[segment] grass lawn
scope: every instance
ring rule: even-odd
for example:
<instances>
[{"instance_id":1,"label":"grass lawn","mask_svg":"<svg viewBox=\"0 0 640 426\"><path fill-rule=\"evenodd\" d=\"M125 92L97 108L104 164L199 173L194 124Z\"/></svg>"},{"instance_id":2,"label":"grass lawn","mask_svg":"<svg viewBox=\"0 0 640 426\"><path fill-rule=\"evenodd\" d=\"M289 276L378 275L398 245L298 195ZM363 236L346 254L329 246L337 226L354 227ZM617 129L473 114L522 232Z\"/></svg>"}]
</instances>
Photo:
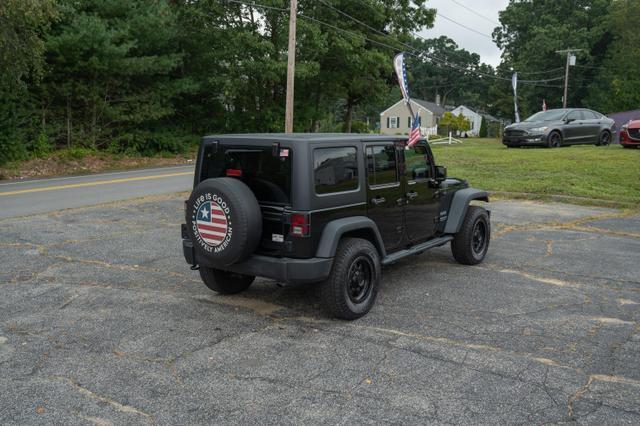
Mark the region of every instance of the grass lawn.
<instances>
[{"instance_id":1,"label":"grass lawn","mask_svg":"<svg viewBox=\"0 0 640 426\"><path fill-rule=\"evenodd\" d=\"M605 147L587 146L576 146L552 149L538 148L514 148L508 149L497 140L485 139L464 139L462 145L432 145L437 164L448 167L448 176L466 178L472 186L498 192L515 193L510 195L547 199L558 195L567 197L565 201L581 204L606 205L636 209L640 207L640 149L624 149L618 145Z\"/></svg>"}]
</instances>

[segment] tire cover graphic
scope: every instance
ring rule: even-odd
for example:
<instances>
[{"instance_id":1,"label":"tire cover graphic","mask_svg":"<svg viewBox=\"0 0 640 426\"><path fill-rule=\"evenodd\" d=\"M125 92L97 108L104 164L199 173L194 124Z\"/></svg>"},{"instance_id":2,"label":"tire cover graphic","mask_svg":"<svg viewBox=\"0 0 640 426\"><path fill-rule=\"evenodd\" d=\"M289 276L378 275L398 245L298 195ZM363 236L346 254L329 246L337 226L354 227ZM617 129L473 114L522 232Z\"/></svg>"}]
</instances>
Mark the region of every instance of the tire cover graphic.
<instances>
[{"instance_id":1,"label":"tire cover graphic","mask_svg":"<svg viewBox=\"0 0 640 426\"><path fill-rule=\"evenodd\" d=\"M233 232L230 209L226 202L218 195L207 192L198 197L193 205L192 214L192 229L197 243L206 251L210 253L219 253L225 250L230 243Z\"/></svg>"}]
</instances>

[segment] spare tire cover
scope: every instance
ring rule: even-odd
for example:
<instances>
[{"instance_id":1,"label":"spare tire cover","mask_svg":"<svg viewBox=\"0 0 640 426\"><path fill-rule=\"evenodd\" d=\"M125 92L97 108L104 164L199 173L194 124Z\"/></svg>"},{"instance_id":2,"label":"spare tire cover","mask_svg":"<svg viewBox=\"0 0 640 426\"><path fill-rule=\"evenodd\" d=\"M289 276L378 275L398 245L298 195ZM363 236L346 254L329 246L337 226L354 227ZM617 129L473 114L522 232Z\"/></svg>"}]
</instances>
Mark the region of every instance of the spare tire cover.
<instances>
[{"instance_id":1,"label":"spare tire cover","mask_svg":"<svg viewBox=\"0 0 640 426\"><path fill-rule=\"evenodd\" d=\"M204 180L195 187L186 205L186 216L187 230L196 251L196 258L207 266L226 266L244 260L252 254L259 244L262 232L262 220L260 207L253 193L241 180L224 177Z\"/></svg>"}]
</instances>

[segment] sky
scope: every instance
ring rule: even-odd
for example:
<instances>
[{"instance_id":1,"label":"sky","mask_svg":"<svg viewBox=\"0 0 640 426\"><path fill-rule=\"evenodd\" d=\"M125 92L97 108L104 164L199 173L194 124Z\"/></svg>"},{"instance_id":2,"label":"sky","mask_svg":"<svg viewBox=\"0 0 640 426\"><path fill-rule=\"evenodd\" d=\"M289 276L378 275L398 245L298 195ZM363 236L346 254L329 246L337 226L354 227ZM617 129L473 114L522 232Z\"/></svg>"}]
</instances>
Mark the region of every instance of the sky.
<instances>
[{"instance_id":1,"label":"sky","mask_svg":"<svg viewBox=\"0 0 640 426\"><path fill-rule=\"evenodd\" d=\"M491 36L494 28L498 26L498 12L507 6L510 0L428 0L426 6L436 9L443 16L436 16L433 28L421 31L420 35L426 38L434 38L444 35L452 39L462 48L480 55L482 62L495 66L500 63L500 51L490 38L464 28L446 19L448 18L475 30L487 36ZM489 19L479 16L468 9L475 11Z\"/></svg>"}]
</instances>

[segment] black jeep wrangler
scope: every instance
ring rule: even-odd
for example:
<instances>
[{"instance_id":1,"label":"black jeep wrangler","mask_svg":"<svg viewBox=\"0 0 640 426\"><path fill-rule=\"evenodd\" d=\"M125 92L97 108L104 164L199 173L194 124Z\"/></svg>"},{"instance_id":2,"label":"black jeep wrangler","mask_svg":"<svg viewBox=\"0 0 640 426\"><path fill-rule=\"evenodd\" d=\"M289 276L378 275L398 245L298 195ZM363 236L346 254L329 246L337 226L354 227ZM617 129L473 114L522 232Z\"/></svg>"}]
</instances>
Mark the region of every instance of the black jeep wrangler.
<instances>
[{"instance_id":1,"label":"black jeep wrangler","mask_svg":"<svg viewBox=\"0 0 640 426\"><path fill-rule=\"evenodd\" d=\"M192 194L186 202L186 224L182 225L183 250L186 261L199 271L203 281L211 290L226 294L238 293L248 288L257 276L270 278L285 284L320 282L322 304L329 313L342 319L355 319L367 313L374 303L381 278L381 267L405 257L451 242L453 255L458 262L471 265L481 262L487 253L490 237L490 215L484 208L469 205L472 200L488 201L488 192L470 188L466 181L446 178L446 168L436 165L428 144L424 140L409 149L405 137L344 134L247 134L204 137L199 151Z\"/></svg>"}]
</instances>

